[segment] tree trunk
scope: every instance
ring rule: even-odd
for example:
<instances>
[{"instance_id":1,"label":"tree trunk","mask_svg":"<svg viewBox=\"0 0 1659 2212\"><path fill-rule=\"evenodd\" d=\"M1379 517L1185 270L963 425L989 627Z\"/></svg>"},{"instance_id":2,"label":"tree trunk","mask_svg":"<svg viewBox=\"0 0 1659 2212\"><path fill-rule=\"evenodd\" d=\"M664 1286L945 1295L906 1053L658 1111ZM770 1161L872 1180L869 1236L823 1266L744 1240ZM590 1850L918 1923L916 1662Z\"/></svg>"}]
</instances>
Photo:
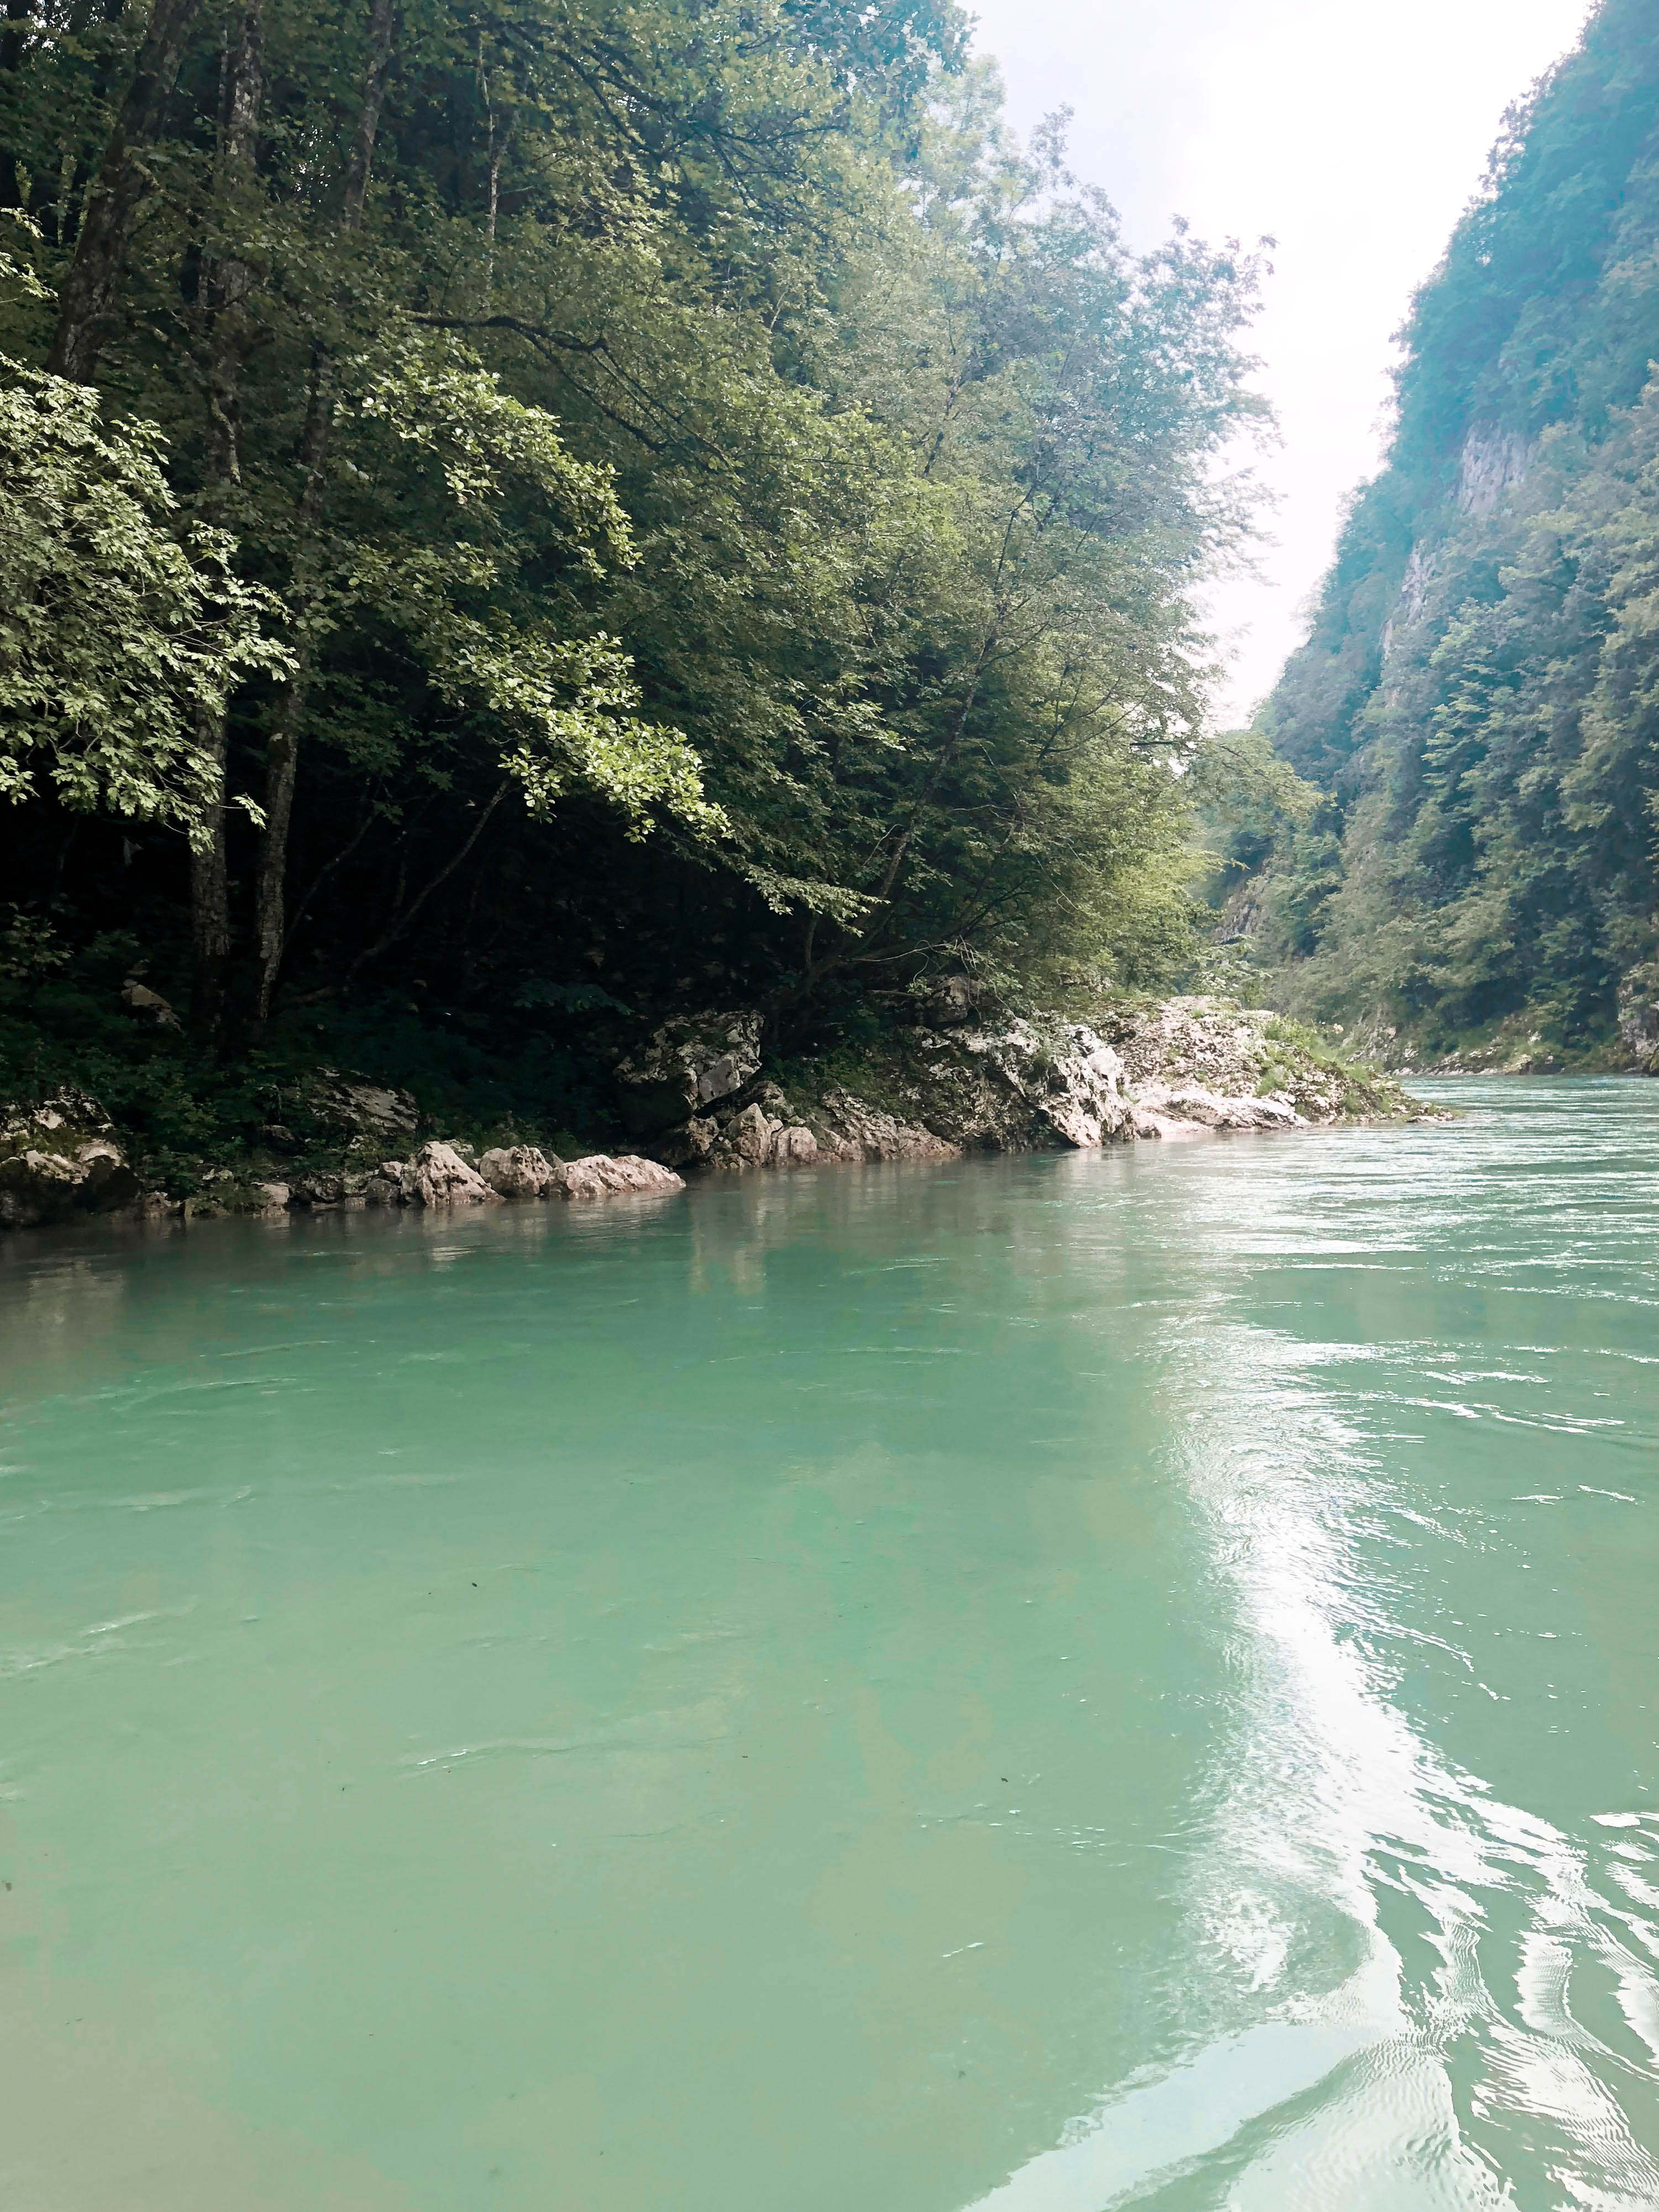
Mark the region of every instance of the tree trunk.
<instances>
[{"instance_id":1,"label":"tree trunk","mask_svg":"<svg viewBox=\"0 0 1659 2212\"><path fill-rule=\"evenodd\" d=\"M297 665L279 702L267 749L265 820L260 838L255 891L256 983L252 1029L257 1036L267 1022L285 941L285 890L287 852L302 721L313 663L313 647L302 626L297 649ZM302 622L314 585L316 532L320 520L337 398L334 364L323 347L315 353L301 452L301 486L296 516L296 544L290 595L294 612ZM361 228L378 125L392 58L394 0L373 0L368 55L358 125L349 159L340 225L343 235Z\"/></svg>"},{"instance_id":2,"label":"tree trunk","mask_svg":"<svg viewBox=\"0 0 1659 2212\"><path fill-rule=\"evenodd\" d=\"M207 463L216 485L240 482L241 374L253 333L247 303L257 276L251 264L234 252L210 254L202 270L202 298L209 325ZM225 54L216 198L222 208L243 198L254 184L257 138L263 92L262 0L246 0Z\"/></svg>"},{"instance_id":3,"label":"tree trunk","mask_svg":"<svg viewBox=\"0 0 1659 2212\"><path fill-rule=\"evenodd\" d=\"M204 747L217 755L222 789L209 814L206 841L191 848L191 896L193 954L191 1020L194 1031L217 1047L222 1041L232 945L229 908L228 859L222 784L225 759L224 715L203 707L198 709L198 733Z\"/></svg>"},{"instance_id":4,"label":"tree trunk","mask_svg":"<svg viewBox=\"0 0 1659 2212\"><path fill-rule=\"evenodd\" d=\"M75 257L61 290L59 316L47 367L50 371L84 384L93 381L101 349L115 322L125 278L133 218L150 181L142 156L155 141L202 0L157 0L137 58L132 78L115 121L78 236Z\"/></svg>"},{"instance_id":5,"label":"tree trunk","mask_svg":"<svg viewBox=\"0 0 1659 2212\"><path fill-rule=\"evenodd\" d=\"M220 520L229 486L240 482L240 380L252 333L247 302L256 276L249 264L234 253L215 253L204 264L201 295L208 323L206 472L204 506L213 520ZM217 767L217 793L207 812L205 843L191 854L191 892L195 963L191 1025L216 1047L223 1042L231 949L225 801L227 740L225 713L198 710L198 738ZM225 52L216 198L221 211L240 198L252 182L263 84L261 0L246 0Z\"/></svg>"},{"instance_id":6,"label":"tree trunk","mask_svg":"<svg viewBox=\"0 0 1659 2212\"><path fill-rule=\"evenodd\" d=\"M21 70L25 47L25 33L22 27L32 13L31 0L6 0L4 16L6 28L0 35L0 72L14 76ZM15 152L11 147L0 146L0 207L16 208L22 204Z\"/></svg>"},{"instance_id":7,"label":"tree trunk","mask_svg":"<svg viewBox=\"0 0 1659 2212\"><path fill-rule=\"evenodd\" d=\"M299 740L313 659L309 635L302 627L297 643L295 668L279 697L267 742L264 821L260 834L256 869L254 927L256 975L252 1029L256 1036L266 1024L286 939L285 890L288 842L297 768ZM302 482L296 520L296 550L289 596L294 613L302 618L314 586L314 538L321 511L325 472L334 413L332 365L319 350L314 360L301 452Z\"/></svg>"}]
</instances>

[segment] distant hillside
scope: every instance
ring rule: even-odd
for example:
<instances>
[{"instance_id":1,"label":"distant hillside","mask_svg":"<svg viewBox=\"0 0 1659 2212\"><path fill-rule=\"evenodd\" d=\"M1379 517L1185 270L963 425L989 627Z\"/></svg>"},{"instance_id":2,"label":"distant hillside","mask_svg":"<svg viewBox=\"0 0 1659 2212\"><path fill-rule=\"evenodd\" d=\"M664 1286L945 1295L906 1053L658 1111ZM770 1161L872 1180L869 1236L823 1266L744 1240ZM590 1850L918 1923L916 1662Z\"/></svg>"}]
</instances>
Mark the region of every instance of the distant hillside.
<instances>
[{"instance_id":1,"label":"distant hillside","mask_svg":"<svg viewBox=\"0 0 1659 2212\"><path fill-rule=\"evenodd\" d=\"M1507 120L1485 185L1413 307L1389 465L1355 499L1305 645L1291 658L1261 720L1276 753L1319 793L1283 807L1267 871L1234 900L1259 966L1279 969L1279 995L1308 1012L1376 1023L1436 1052L1498 1027L1580 1050L1613 1038L1620 997L1653 998L1659 735L1659 0L1605 0L1582 40Z\"/></svg>"}]
</instances>

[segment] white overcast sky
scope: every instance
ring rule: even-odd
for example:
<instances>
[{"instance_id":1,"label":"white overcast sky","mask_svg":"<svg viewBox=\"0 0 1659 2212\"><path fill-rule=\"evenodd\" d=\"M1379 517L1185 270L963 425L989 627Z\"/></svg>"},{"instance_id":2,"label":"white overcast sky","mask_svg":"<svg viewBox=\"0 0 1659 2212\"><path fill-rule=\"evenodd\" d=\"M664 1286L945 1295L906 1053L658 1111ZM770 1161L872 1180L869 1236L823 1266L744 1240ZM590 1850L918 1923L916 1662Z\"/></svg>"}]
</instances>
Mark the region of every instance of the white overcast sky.
<instances>
[{"instance_id":1,"label":"white overcast sky","mask_svg":"<svg viewBox=\"0 0 1659 2212\"><path fill-rule=\"evenodd\" d=\"M1254 349L1264 361L1258 382L1278 411L1283 443L1264 455L1260 471L1280 498L1259 583L1241 580L1221 588L1213 618L1236 653L1223 720L1242 720L1304 631L1297 615L1331 554L1344 494L1377 470L1394 333L1480 178L1505 107L1576 40L1589 8L1580 0L969 0L978 15L977 51L995 56L1007 87L1009 119L1023 133L1055 107L1072 106L1071 167L1109 192L1135 246L1155 243L1179 212L1205 237L1278 240Z\"/></svg>"}]
</instances>

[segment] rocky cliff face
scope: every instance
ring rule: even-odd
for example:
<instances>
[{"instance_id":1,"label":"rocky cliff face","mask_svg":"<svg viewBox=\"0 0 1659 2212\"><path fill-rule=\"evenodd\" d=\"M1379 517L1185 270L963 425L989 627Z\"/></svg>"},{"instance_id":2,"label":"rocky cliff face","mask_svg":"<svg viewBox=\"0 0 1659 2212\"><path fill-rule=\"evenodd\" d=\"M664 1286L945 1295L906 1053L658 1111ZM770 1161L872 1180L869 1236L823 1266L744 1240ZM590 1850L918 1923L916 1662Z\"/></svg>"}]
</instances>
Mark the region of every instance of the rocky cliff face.
<instances>
[{"instance_id":1,"label":"rocky cliff face","mask_svg":"<svg viewBox=\"0 0 1659 2212\"><path fill-rule=\"evenodd\" d=\"M1460 458L1456 502L1461 512L1479 517L1492 514L1507 489L1523 481L1534 451L1534 442L1519 432L1497 425L1482 423L1472 426L1467 434Z\"/></svg>"},{"instance_id":2,"label":"rocky cliff face","mask_svg":"<svg viewBox=\"0 0 1659 2212\"><path fill-rule=\"evenodd\" d=\"M1250 898L1253 962L1267 994L1313 1017L1394 1031L1425 1067L1650 1066L1653 1053L1626 1034L1624 978L1659 954L1659 874L1651 827L1659 795L1652 613L1659 491L1659 11L1655 0L1598 0L1578 43L1507 120L1490 170L1413 304L1397 380L1395 424L1383 470L1354 497L1305 642L1291 655L1261 721L1276 751L1321 794L1304 814L1285 818ZM1252 872L1262 859L1248 837L1230 857Z\"/></svg>"}]
</instances>

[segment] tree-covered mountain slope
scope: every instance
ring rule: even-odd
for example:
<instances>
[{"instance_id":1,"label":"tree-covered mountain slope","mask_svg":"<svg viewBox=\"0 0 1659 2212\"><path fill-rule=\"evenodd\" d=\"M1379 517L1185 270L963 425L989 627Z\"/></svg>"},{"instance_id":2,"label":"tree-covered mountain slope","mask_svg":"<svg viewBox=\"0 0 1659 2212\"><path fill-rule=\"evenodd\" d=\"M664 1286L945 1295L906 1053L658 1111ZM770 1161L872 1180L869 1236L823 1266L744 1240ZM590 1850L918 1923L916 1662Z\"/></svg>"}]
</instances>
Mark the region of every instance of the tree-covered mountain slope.
<instances>
[{"instance_id":1,"label":"tree-covered mountain slope","mask_svg":"<svg viewBox=\"0 0 1659 2212\"><path fill-rule=\"evenodd\" d=\"M1615 1054L1622 987L1626 1060L1644 1037L1655 979L1659 703L1659 0L1604 0L1581 41L1508 118L1485 185L1413 306L1388 465L1355 499L1304 646L1291 657L1261 719L1274 750L1313 789L1281 805L1268 865L1233 902L1258 965L1277 969L1280 995L1305 1012L1365 1024L1432 1053L1495 1035L1555 1051ZM1253 867L1261 845L1260 822L1240 836L1236 860Z\"/></svg>"}]
</instances>

